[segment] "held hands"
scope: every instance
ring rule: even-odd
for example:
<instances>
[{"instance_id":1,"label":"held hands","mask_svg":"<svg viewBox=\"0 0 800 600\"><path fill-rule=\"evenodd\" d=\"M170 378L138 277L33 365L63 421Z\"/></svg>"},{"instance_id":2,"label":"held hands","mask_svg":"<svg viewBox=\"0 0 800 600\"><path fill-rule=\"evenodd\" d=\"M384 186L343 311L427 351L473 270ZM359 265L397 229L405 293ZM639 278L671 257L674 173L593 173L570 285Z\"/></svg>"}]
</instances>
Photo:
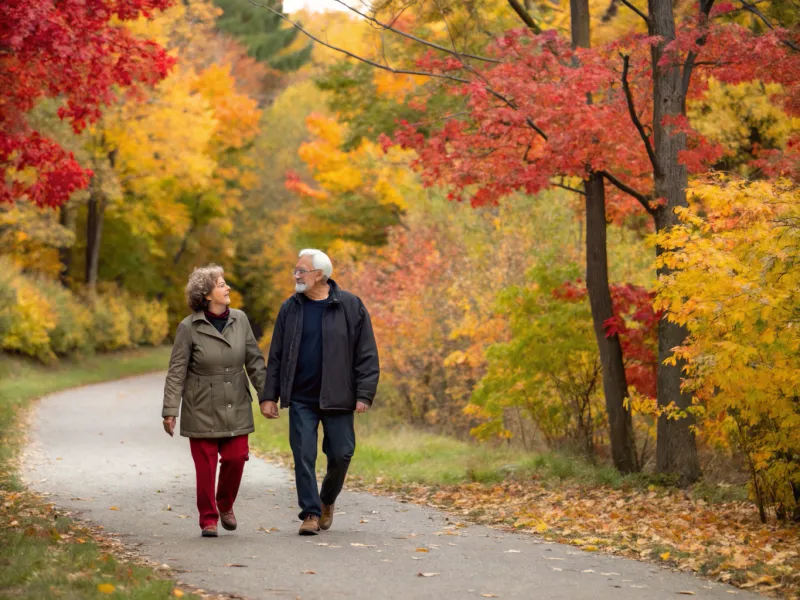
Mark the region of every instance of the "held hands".
<instances>
[{"instance_id":1,"label":"held hands","mask_svg":"<svg viewBox=\"0 0 800 600\"><path fill-rule=\"evenodd\" d=\"M279 419L279 414L277 402L269 400L260 403L260 409L261 413L265 418L270 419Z\"/></svg>"},{"instance_id":2,"label":"held hands","mask_svg":"<svg viewBox=\"0 0 800 600\"><path fill-rule=\"evenodd\" d=\"M356 413L365 413L369 410L370 406L369 404L359 401L358 400L356 407Z\"/></svg>"},{"instance_id":3,"label":"held hands","mask_svg":"<svg viewBox=\"0 0 800 600\"><path fill-rule=\"evenodd\" d=\"M173 437L176 423L176 417L173 416L169 417L165 417L163 420L163 427L166 433Z\"/></svg>"}]
</instances>

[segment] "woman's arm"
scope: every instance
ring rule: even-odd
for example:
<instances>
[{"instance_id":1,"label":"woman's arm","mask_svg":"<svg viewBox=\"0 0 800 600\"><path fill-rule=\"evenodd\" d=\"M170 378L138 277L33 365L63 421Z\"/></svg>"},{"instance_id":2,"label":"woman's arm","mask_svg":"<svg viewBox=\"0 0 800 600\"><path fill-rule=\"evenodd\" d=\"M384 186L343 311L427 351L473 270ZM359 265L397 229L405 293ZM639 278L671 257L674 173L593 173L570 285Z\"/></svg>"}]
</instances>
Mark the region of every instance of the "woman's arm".
<instances>
[{"instance_id":1,"label":"woman's arm","mask_svg":"<svg viewBox=\"0 0 800 600\"><path fill-rule=\"evenodd\" d=\"M254 387L259 398L263 392L266 378L266 365L263 355L245 314L247 322L247 331L245 343L245 367L250 381Z\"/></svg>"},{"instance_id":2,"label":"woman's arm","mask_svg":"<svg viewBox=\"0 0 800 600\"><path fill-rule=\"evenodd\" d=\"M172 350L165 384L162 417L177 417L182 397L192 350L191 332L184 323L180 323L177 328L175 341Z\"/></svg>"}]
</instances>

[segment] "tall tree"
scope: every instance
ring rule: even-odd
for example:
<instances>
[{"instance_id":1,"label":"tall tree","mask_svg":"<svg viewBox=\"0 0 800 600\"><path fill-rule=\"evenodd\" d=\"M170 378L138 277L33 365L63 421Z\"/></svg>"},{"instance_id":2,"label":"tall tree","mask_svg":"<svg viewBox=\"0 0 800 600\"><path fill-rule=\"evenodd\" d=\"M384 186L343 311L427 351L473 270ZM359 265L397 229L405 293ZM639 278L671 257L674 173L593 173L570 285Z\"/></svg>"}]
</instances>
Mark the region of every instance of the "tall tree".
<instances>
[{"instance_id":1,"label":"tall tree","mask_svg":"<svg viewBox=\"0 0 800 600\"><path fill-rule=\"evenodd\" d=\"M64 98L58 116L69 121L77 132L99 118L103 106L114 102L116 86L153 85L165 77L173 61L164 50L152 41L135 38L127 29L114 24L115 20L130 21L166 8L172 0L62 0L8 0L0 3L0 177L0 202L11 202L23 197L41 206L58 206L65 202L71 193L88 185L91 172L80 166L72 154L31 128L26 116L41 98Z\"/></svg>"},{"instance_id":2,"label":"tall tree","mask_svg":"<svg viewBox=\"0 0 800 600\"><path fill-rule=\"evenodd\" d=\"M605 182L601 173L592 169L591 164L586 164L588 176L583 182L585 203L586 243L586 279L594 331L599 353L613 464L622 473L636 472L641 468L637 462L631 410L627 403L628 391L620 336L608 330L606 325L614 316L608 273ZM591 21L588 0L570 0L571 28L571 45L573 50L591 47ZM594 100L589 94L586 101L590 103Z\"/></svg>"},{"instance_id":3,"label":"tall tree","mask_svg":"<svg viewBox=\"0 0 800 600\"><path fill-rule=\"evenodd\" d=\"M309 44L299 50L293 52L285 50L295 41L299 32L295 29L283 27L283 0L266 0L271 10L267 11L244 0L213 0L223 10L223 14L219 19L217 25L219 29L234 36L248 49L248 53L255 59L281 71L292 71L298 69L311 58L313 45Z\"/></svg>"}]
</instances>

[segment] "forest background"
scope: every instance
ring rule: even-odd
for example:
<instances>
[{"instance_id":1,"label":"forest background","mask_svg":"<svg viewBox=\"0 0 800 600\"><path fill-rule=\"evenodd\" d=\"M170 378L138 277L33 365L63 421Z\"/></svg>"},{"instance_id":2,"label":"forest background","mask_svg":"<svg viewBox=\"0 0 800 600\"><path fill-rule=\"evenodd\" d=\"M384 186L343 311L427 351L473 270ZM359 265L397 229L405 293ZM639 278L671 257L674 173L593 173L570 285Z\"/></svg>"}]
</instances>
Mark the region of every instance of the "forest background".
<instances>
[{"instance_id":1,"label":"forest background","mask_svg":"<svg viewBox=\"0 0 800 600\"><path fill-rule=\"evenodd\" d=\"M779 553L778 570L756 571L734 547L707 572L742 572L741 585L796 587L796 532L789 523L800 518L800 303L798 167L798 10L792 1L669 3L672 28L660 29L659 2L444 0L381 3L328 13L283 13L281 5L232 0L135 0L128 11L83 13L82 3L64 2L60 14L36 24L48 2L8 3L0 20L25 35L4 35L0 147L4 182L0 194L0 349L49 364L65 357L166 343L187 311L182 290L191 268L212 262L224 266L235 306L245 310L265 352L276 310L293 289L291 274L299 248L321 247L333 258L336 282L362 297L371 313L381 353L382 378L372 430L416 432L501 451L503 486L514 486L529 474L521 465L546 452L617 473L608 480L635 486L695 485L719 495L747 484L746 518L767 523L765 565ZM522 510L499 520L544 532L559 519ZM80 24L93 34L87 50L58 35ZM674 538L646 551L668 561L681 535ZM795 541L794 550L775 550L775 530ZM449 490L451 502L469 502L461 491Z\"/></svg>"}]
</instances>

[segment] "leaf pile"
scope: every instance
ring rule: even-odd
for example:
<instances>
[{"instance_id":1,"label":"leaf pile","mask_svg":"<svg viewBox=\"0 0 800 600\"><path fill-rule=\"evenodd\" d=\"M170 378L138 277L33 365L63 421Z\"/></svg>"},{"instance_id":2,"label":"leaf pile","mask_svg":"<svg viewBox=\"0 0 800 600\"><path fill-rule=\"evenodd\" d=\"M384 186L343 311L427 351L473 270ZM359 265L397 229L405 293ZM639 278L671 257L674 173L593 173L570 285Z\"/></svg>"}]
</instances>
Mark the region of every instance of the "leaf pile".
<instances>
[{"instance_id":1,"label":"leaf pile","mask_svg":"<svg viewBox=\"0 0 800 600\"><path fill-rule=\"evenodd\" d=\"M750 503L742 502L711 503L691 498L680 490L656 489L623 491L607 487L590 488L564 482L554 490L533 479L526 481L508 481L492 486L475 483L444 486L374 484L361 480L349 484L370 492L393 495L401 500L448 510L471 521L517 531L542 535L545 539L574 545L588 551L602 551L642 560L655 561L683 571L690 571L744 588L785 598L795 597L800 591L800 525L762 524Z\"/></svg>"}]
</instances>

